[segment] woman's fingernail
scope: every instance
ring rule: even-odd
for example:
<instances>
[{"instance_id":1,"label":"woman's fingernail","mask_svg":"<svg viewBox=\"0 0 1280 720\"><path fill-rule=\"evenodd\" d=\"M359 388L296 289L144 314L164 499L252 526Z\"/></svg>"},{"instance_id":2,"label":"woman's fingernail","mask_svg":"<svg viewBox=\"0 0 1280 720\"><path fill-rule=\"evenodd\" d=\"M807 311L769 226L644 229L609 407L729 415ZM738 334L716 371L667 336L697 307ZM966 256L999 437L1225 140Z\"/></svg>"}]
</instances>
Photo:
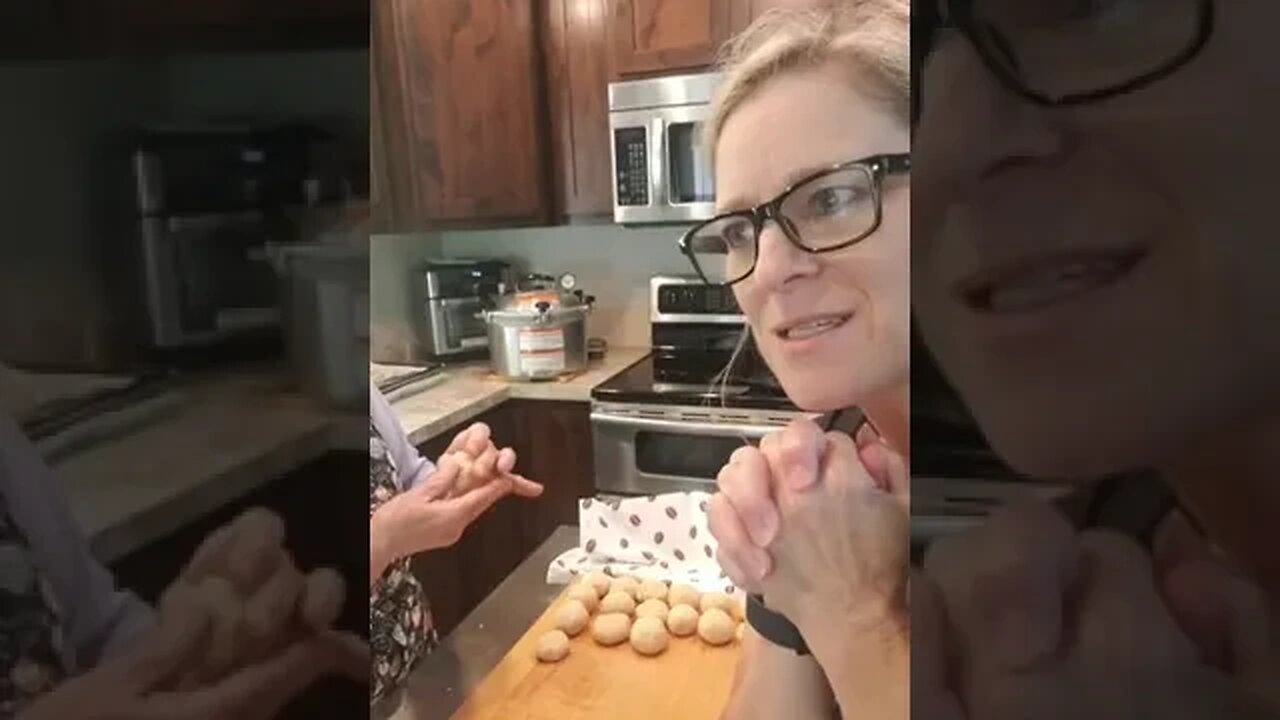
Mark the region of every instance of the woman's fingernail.
<instances>
[{"instance_id":1,"label":"woman's fingernail","mask_svg":"<svg viewBox=\"0 0 1280 720\"><path fill-rule=\"evenodd\" d=\"M752 566L752 570L755 581L763 581L768 574L770 569L770 565L768 556L762 552L758 552L753 559Z\"/></svg>"}]
</instances>

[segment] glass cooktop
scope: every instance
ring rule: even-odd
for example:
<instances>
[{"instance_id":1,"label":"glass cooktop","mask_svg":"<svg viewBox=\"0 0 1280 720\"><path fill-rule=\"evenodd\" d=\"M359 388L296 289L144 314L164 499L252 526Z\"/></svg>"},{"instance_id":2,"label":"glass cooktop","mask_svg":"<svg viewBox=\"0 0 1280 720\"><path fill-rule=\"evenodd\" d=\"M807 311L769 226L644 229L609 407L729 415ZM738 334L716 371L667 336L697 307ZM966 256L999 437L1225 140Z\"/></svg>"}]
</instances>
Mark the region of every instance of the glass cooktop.
<instances>
[{"instance_id":1,"label":"glass cooktop","mask_svg":"<svg viewBox=\"0 0 1280 720\"><path fill-rule=\"evenodd\" d=\"M718 353L666 353L658 351L647 356L616 376L593 389L592 398L597 401L671 405L706 406L752 409L798 411L772 377L751 367L752 363L744 362L746 372L735 373L723 385L718 378L727 364L729 356Z\"/></svg>"}]
</instances>

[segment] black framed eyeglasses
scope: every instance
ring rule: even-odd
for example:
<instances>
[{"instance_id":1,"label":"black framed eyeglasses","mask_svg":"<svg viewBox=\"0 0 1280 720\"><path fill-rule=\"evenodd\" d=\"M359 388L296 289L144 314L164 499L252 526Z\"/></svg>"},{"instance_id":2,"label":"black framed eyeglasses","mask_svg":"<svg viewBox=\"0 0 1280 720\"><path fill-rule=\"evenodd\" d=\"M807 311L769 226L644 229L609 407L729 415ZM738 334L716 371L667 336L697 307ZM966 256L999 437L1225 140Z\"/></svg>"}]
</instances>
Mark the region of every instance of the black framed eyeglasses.
<instances>
[{"instance_id":1,"label":"black framed eyeglasses","mask_svg":"<svg viewBox=\"0 0 1280 720\"><path fill-rule=\"evenodd\" d=\"M842 163L814 173L793 184L773 199L753 208L725 213L693 227L679 240L679 247L705 282L714 285L732 285L746 278L754 271L759 253L759 238L767 221L774 220L793 245L809 253L825 253L848 247L873 234L881 224L884 179L890 175L910 172L910 154L883 154Z\"/></svg>"},{"instance_id":2,"label":"black framed eyeglasses","mask_svg":"<svg viewBox=\"0 0 1280 720\"><path fill-rule=\"evenodd\" d=\"M938 30L952 29L967 39L998 81L1013 92L1035 104L1050 106L1082 105L1130 93L1173 74L1199 55L1213 34L1215 9L1214 0L1020 0L942 0L921 22L934 25L928 41L931 46Z\"/></svg>"}]
</instances>

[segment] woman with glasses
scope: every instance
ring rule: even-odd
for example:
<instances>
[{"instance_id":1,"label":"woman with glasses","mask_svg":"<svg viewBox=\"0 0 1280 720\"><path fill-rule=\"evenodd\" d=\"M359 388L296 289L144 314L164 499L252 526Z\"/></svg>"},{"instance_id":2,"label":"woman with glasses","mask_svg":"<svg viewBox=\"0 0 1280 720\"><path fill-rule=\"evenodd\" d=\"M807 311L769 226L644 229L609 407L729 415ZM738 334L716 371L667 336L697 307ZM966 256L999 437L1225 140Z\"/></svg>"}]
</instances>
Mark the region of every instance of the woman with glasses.
<instances>
[{"instance_id":1,"label":"woman with glasses","mask_svg":"<svg viewBox=\"0 0 1280 720\"><path fill-rule=\"evenodd\" d=\"M871 427L824 430L804 422L736 452L722 472L709 511L710 526L719 543L718 560L732 580L750 593L742 659L726 718L831 717L841 708L873 717L907 717L908 642L905 618L908 518L903 457L908 450L909 216L909 10L907 0L865 0L827 11L776 10L762 18L728 48L725 82L706 130L716 174L718 216L688 230L679 245L704 281L732 288L747 320L753 342L793 402L805 410L837 413L857 406Z\"/></svg>"},{"instance_id":2,"label":"woman with glasses","mask_svg":"<svg viewBox=\"0 0 1280 720\"><path fill-rule=\"evenodd\" d=\"M1097 553L1098 534L1061 529L1062 521L1040 512L1035 522L1007 520L960 543L969 552L937 553L925 567L937 580L970 662L997 644L972 642L1000 631L999 615L967 616L965 606L974 585L954 572L960 559L975 565L969 576L982 577L986 560L997 555L1010 566L1037 567L1075 543L1109 563L1128 563L1129 602L1148 602L1110 642L1147 637L1137 648L1110 647L1108 659L1177 670L1183 691L1203 678L1185 655L1150 655L1179 645L1166 637L1180 630L1220 665L1247 675L1250 658L1266 656L1266 633L1246 618L1244 577L1269 594L1272 608L1280 598L1280 569L1274 528L1280 505L1274 468L1280 442L1279 244L1274 241L1274 166L1280 154L1280 80L1271 61L1250 56L1270 42L1280 4L1242 0L1116 0L1109 2L955 0L922 6L917 47L923 58L914 152L921 161L912 263L913 299L923 338L995 449L1014 468L1032 477L1077 480L1082 486L1120 471L1154 468L1181 506L1157 536L1154 563L1131 545L1105 540L1110 552ZM1084 636L1091 622L1088 604L1073 603L1067 623ZM1169 539L1180 532L1183 557L1171 562ZM1233 644L1244 636L1263 645L1245 653ZM1052 582L1075 582L1066 572ZM1233 587L1231 603L1218 594Z\"/></svg>"}]
</instances>

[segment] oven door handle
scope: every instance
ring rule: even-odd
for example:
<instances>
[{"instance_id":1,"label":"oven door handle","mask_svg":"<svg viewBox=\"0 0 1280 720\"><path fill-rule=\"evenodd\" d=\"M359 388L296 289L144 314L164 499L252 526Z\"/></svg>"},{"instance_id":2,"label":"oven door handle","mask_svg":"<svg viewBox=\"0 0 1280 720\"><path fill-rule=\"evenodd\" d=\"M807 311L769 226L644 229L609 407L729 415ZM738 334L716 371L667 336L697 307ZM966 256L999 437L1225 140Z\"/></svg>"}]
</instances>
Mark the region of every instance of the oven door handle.
<instances>
[{"instance_id":1,"label":"oven door handle","mask_svg":"<svg viewBox=\"0 0 1280 720\"><path fill-rule=\"evenodd\" d=\"M610 426L632 430L643 430L673 433L707 437L737 437L749 440L759 440L773 432L783 429L777 425L709 422L640 417L625 415L619 415L602 411L593 411L590 416L591 423L606 426Z\"/></svg>"}]
</instances>

